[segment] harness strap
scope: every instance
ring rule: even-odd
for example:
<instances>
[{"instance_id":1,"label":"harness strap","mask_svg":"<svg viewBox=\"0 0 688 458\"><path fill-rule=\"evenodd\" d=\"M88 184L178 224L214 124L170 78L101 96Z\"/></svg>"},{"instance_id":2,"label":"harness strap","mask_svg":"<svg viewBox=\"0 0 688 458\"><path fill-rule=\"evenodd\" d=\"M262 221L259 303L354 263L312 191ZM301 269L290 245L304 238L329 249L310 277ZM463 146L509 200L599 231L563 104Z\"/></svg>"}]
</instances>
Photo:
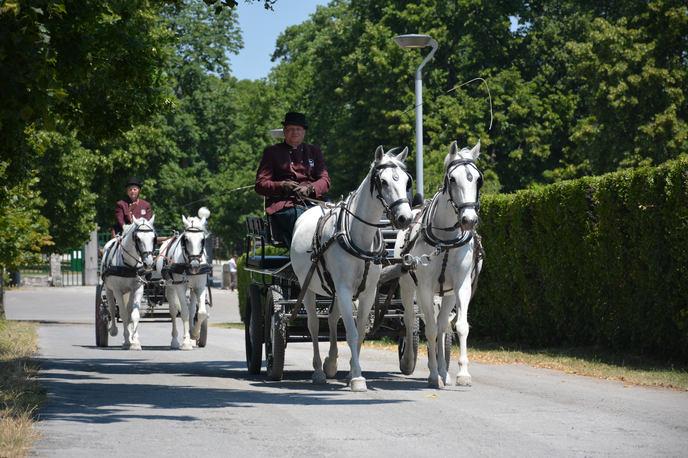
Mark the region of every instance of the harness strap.
<instances>
[{"instance_id":1,"label":"harness strap","mask_svg":"<svg viewBox=\"0 0 688 458\"><path fill-rule=\"evenodd\" d=\"M316 263L312 263L303 284L301 285L301 289L290 318L289 317L288 323L292 323L295 319L301 307L302 302L309 285L314 272L316 267Z\"/></svg>"}]
</instances>

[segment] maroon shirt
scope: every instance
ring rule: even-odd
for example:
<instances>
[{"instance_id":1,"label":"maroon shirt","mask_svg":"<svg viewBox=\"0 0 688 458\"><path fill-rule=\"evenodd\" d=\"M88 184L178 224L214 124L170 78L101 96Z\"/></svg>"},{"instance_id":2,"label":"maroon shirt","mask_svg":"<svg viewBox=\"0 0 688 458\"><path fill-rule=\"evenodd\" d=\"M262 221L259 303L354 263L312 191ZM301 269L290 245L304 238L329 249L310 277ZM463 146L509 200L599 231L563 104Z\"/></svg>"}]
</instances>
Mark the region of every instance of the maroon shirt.
<instances>
[{"instance_id":1,"label":"maroon shirt","mask_svg":"<svg viewBox=\"0 0 688 458\"><path fill-rule=\"evenodd\" d=\"M316 198L329 191L331 182L325 164L321 148L305 143L293 148L285 142L265 148L257 174L255 185L255 190L258 194L266 197L265 210L269 216L286 207L292 207L303 203L292 193L286 194L280 186L281 181L291 180L303 185L311 184L316 192L308 197Z\"/></svg>"},{"instance_id":2,"label":"maroon shirt","mask_svg":"<svg viewBox=\"0 0 688 458\"><path fill-rule=\"evenodd\" d=\"M124 224L131 224L133 221L132 215L137 218L143 217L148 220L152 217L150 204L146 201L139 198L134 204L128 197L116 203L115 214L115 221L116 219L115 227L116 231L121 232Z\"/></svg>"}]
</instances>

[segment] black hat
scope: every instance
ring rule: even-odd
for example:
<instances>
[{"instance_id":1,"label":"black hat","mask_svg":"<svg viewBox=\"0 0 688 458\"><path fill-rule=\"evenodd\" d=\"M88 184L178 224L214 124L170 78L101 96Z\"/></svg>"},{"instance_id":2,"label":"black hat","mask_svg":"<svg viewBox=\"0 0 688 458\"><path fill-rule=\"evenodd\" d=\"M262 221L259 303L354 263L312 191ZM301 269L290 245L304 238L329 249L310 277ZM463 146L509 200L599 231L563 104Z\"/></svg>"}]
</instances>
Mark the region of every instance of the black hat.
<instances>
[{"instance_id":1,"label":"black hat","mask_svg":"<svg viewBox=\"0 0 688 458\"><path fill-rule=\"evenodd\" d=\"M306 122L306 118L304 114L296 112L288 112L285 116L285 121L281 123L284 127L288 124L297 125L303 126L306 130L308 128L308 124Z\"/></svg>"},{"instance_id":2,"label":"black hat","mask_svg":"<svg viewBox=\"0 0 688 458\"><path fill-rule=\"evenodd\" d=\"M140 190L141 186L141 183L139 179L137 178L132 177L131 179L130 177L126 184L126 188L128 188L131 186L137 186Z\"/></svg>"}]
</instances>

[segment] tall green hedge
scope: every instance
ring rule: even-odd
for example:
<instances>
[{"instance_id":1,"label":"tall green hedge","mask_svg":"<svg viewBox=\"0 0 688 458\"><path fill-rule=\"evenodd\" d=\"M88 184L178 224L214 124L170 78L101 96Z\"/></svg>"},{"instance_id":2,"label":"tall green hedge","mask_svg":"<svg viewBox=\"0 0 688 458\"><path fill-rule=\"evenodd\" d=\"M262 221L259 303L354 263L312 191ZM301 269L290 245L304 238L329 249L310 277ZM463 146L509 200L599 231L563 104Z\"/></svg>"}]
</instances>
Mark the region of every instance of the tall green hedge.
<instances>
[{"instance_id":1,"label":"tall green hedge","mask_svg":"<svg viewBox=\"0 0 688 458\"><path fill-rule=\"evenodd\" d=\"M681 311L688 308L688 158L661 166L570 181L508 195L486 196L483 200L479 230L487 254L477 292L469 309L469 318L473 336L537 346L554 345L596 345L688 361L688 335L677 326L682 317Z\"/></svg>"}]
</instances>

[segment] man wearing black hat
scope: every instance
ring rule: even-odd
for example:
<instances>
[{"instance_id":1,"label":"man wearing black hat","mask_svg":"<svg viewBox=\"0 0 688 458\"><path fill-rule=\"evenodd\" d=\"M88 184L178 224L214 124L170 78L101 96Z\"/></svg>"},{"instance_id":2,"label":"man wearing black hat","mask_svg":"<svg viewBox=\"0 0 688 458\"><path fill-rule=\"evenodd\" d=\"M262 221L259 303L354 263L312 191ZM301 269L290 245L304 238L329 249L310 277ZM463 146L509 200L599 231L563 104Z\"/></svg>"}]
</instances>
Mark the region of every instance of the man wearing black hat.
<instances>
[{"instance_id":1,"label":"man wearing black hat","mask_svg":"<svg viewBox=\"0 0 688 458\"><path fill-rule=\"evenodd\" d=\"M141 183L139 179L131 177L126 184L126 189L128 197L116 203L115 214L115 225L112 229L112 234L114 239L115 234L121 234L124 225L133 223L133 217L140 218L142 217L150 221L151 215L151 205L146 201L139 198Z\"/></svg>"},{"instance_id":2,"label":"man wearing black hat","mask_svg":"<svg viewBox=\"0 0 688 458\"><path fill-rule=\"evenodd\" d=\"M290 245L296 219L305 211L304 198L317 198L329 191L331 182L325 164L321 148L302 142L308 127L304 113L288 112L283 123L284 142L265 149L257 174L255 185L255 192L266 197L265 210L277 224L281 230L286 241Z\"/></svg>"}]
</instances>

